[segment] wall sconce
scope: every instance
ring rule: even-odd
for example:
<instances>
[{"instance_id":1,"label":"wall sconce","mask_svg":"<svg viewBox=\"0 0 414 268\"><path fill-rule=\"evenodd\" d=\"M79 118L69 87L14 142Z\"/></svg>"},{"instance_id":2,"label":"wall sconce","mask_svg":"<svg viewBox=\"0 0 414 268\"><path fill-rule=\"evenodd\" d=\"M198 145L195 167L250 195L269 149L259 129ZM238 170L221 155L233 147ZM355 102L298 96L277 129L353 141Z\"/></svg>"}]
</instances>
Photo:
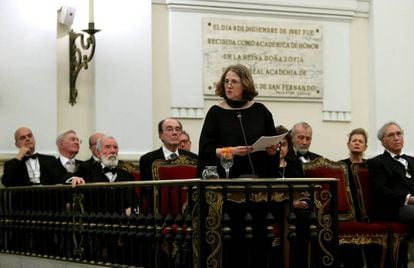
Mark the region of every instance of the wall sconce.
<instances>
[{"instance_id":1,"label":"wall sconce","mask_svg":"<svg viewBox=\"0 0 414 268\"><path fill-rule=\"evenodd\" d=\"M76 81L79 73L81 69L88 69L88 64L92 59L94 55L96 44L96 40L94 34L101 30L95 29L94 22L89 22L87 30L81 30L89 35L86 40L83 33L77 33L72 30L69 31L69 52L70 74L70 95L69 102L72 106L76 103L76 99L78 94L76 87ZM77 46L76 41L79 38L80 47ZM90 52L86 54L87 50Z\"/></svg>"}]
</instances>

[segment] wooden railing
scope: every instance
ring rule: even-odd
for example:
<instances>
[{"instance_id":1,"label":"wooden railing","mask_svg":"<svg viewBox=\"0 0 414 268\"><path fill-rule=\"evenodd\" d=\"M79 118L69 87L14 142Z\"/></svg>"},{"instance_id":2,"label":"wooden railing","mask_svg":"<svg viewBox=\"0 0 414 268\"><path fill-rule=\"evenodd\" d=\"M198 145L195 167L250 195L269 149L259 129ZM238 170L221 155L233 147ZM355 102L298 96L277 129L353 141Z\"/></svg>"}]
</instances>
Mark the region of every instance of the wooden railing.
<instances>
[{"instance_id":1,"label":"wooden railing","mask_svg":"<svg viewBox=\"0 0 414 268\"><path fill-rule=\"evenodd\" d=\"M337 194L336 179L232 179L209 180L192 179L188 180L86 184L74 188L64 185L47 186L13 187L0 189L0 253L19 254L77 262L114 266L121 265L133 267L232 267L241 263L245 267L334 267L338 267ZM309 209L296 209L292 202L300 198L307 199Z\"/></svg>"}]
</instances>

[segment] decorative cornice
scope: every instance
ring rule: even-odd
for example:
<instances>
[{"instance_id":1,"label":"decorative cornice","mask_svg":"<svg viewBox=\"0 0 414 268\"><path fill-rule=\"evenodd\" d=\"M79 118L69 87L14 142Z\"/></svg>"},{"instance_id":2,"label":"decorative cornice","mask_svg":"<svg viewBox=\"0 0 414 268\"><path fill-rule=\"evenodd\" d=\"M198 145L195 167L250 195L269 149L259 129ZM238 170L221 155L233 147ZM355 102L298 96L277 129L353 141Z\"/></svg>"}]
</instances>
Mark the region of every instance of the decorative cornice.
<instances>
[{"instance_id":1,"label":"decorative cornice","mask_svg":"<svg viewBox=\"0 0 414 268\"><path fill-rule=\"evenodd\" d=\"M287 15L292 16L325 17L347 19L354 17L368 17L370 8L370 0L303 0L299 1L273 0L241 0L237 1L229 0L225 1L215 0L153 0L152 4L166 4L170 10L186 12L198 12L223 13L230 14L228 13L263 15Z\"/></svg>"}]
</instances>

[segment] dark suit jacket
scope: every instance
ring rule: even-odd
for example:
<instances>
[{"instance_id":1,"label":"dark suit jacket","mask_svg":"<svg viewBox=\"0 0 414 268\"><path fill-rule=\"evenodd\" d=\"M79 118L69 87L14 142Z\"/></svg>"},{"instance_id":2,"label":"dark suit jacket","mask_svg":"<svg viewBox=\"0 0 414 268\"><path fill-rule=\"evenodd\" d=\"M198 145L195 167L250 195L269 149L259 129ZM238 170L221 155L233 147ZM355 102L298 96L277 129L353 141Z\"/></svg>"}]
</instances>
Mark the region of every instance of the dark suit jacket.
<instances>
[{"instance_id":1,"label":"dark suit jacket","mask_svg":"<svg viewBox=\"0 0 414 268\"><path fill-rule=\"evenodd\" d=\"M407 173L411 174L411 178L407 178L404 165L392 158L392 157L386 150L384 153L366 161L369 171L369 176L373 181L375 189L375 209L376 207L375 215L378 219L389 220L394 220L398 219L399 210L404 204L407 194L414 194L414 158L407 155L408 167Z\"/></svg>"},{"instance_id":2,"label":"dark suit jacket","mask_svg":"<svg viewBox=\"0 0 414 268\"><path fill-rule=\"evenodd\" d=\"M25 161L14 158L5 162L4 166L4 170L2 180L3 186L28 186L34 184L30 180L29 174L27 168ZM44 172L45 167L45 163L56 158L49 155L37 154L38 162L39 160L40 176L40 184L47 184L47 178L45 170Z\"/></svg>"},{"instance_id":3,"label":"dark suit jacket","mask_svg":"<svg viewBox=\"0 0 414 268\"><path fill-rule=\"evenodd\" d=\"M299 160L288 155L286 155L285 160L287 164L288 165L284 168L278 168L277 173L274 177L281 178L284 176L286 178L303 178L304 174L302 164Z\"/></svg>"},{"instance_id":4,"label":"dark suit jacket","mask_svg":"<svg viewBox=\"0 0 414 268\"><path fill-rule=\"evenodd\" d=\"M96 162L98 162L91 156L89 159L84 161L85 164L90 165Z\"/></svg>"},{"instance_id":5,"label":"dark suit jacket","mask_svg":"<svg viewBox=\"0 0 414 268\"><path fill-rule=\"evenodd\" d=\"M68 179L75 175L75 173L71 173L67 172L66 168L62 165L59 158L54 158L51 160L46 162L44 170L45 170L45 176L47 176L47 180L48 184L64 184L66 181ZM83 161L75 159L75 164L78 168L83 162Z\"/></svg>"},{"instance_id":6,"label":"dark suit jacket","mask_svg":"<svg viewBox=\"0 0 414 268\"><path fill-rule=\"evenodd\" d=\"M125 208L131 207L135 207L138 201L134 188L110 188L106 188L107 194L101 188L98 192L96 191L86 192L85 199L85 206L87 210L113 213L115 212L122 213ZM109 180L104 173L101 163L97 162L90 164L85 162L80 165L76 175L84 178L86 183L103 182L109 182ZM132 174L120 168L116 168L117 177L114 182L129 181L134 181L134 178ZM100 203L103 207L98 207L98 199L100 199ZM90 195L87 193L93 193ZM107 201L105 202L105 197Z\"/></svg>"},{"instance_id":7,"label":"dark suit jacket","mask_svg":"<svg viewBox=\"0 0 414 268\"><path fill-rule=\"evenodd\" d=\"M91 164L89 162L85 162L80 165L78 170L76 173L76 175L81 177L84 178L85 182L109 182L109 180L103 172L102 166L100 162L95 162ZM124 181L134 181L134 178L132 174L120 168L117 168L117 176L115 182Z\"/></svg>"},{"instance_id":8,"label":"dark suit jacket","mask_svg":"<svg viewBox=\"0 0 414 268\"><path fill-rule=\"evenodd\" d=\"M156 160L161 159L165 159L163 154L162 147L158 149L145 154L140 157L140 161L139 168L140 168L141 180L151 180L153 179L152 174L152 163ZM179 155L186 155L192 158L197 159L197 155L191 152L184 150L178 149Z\"/></svg>"}]
</instances>

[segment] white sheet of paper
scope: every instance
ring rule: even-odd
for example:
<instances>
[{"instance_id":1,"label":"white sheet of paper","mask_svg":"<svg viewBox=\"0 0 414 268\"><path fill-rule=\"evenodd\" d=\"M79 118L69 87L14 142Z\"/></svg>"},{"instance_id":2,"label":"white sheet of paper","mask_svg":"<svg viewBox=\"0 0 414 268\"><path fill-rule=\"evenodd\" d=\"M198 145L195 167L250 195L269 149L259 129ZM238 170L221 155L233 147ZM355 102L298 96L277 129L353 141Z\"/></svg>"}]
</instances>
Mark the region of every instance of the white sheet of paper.
<instances>
[{"instance_id":1,"label":"white sheet of paper","mask_svg":"<svg viewBox=\"0 0 414 268\"><path fill-rule=\"evenodd\" d=\"M253 151L251 152L261 151L265 150L269 146L278 144L287 134L288 132L285 133L280 135L272 136L263 136L258 139L252 146L253 147Z\"/></svg>"}]
</instances>

